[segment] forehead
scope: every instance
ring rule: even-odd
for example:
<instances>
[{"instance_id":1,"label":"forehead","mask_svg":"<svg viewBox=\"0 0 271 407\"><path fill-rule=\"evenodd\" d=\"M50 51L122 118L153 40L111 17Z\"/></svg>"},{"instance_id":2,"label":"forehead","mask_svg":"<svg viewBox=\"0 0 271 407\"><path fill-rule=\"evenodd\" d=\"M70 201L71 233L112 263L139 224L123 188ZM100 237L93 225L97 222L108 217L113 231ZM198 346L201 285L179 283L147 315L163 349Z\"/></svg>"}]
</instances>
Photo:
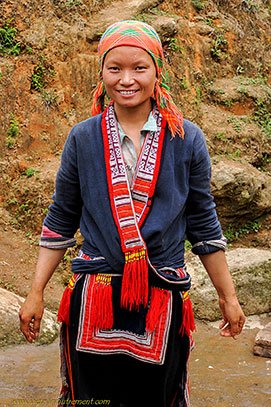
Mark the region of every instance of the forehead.
<instances>
[{"instance_id":1,"label":"forehead","mask_svg":"<svg viewBox=\"0 0 271 407\"><path fill-rule=\"evenodd\" d=\"M140 60L141 61L149 62L153 62L153 60L149 53L143 49L133 46L121 46L114 48L111 50L109 50L104 59L104 63L108 62L108 61L117 63L118 62L132 62Z\"/></svg>"}]
</instances>

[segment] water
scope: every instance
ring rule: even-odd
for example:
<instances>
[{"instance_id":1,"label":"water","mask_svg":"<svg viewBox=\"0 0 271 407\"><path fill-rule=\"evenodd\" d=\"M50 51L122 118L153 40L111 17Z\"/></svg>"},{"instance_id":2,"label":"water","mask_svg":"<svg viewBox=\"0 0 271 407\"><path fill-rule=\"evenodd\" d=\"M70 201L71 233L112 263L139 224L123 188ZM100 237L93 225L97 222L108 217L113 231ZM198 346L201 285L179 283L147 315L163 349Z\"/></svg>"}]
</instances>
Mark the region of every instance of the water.
<instances>
[{"instance_id":1,"label":"water","mask_svg":"<svg viewBox=\"0 0 271 407\"><path fill-rule=\"evenodd\" d=\"M271 359L254 356L252 352L255 336L262 321L258 318L252 321L251 329L246 329L237 341L220 337L216 327L197 322L197 332L193 335L196 345L190 357L190 379L191 407L271 407ZM58 341L48 346L24 345L0 349L0 370L1 374L0 387L0 407L15 406L55 406L61 383L59 375L59 358ZM268 322L267 318L264 323Z\"/></svg>"},{"instance_id":2,"label":"water","mask_svg":"<svg viewBox=\"0 0 271 407\"><path fill-rule=\"evenodd\" d=\"M230 338L223 338L218 335L217 329L203 324L198 324L198 332L193 335L196 343L195 349L192 351L190 361L190 383L191 403L192 407L271 407L271 359L254 356L252 352L256 334L259 329L246 329L236 342Z\"/></svg>"}]
</instances>

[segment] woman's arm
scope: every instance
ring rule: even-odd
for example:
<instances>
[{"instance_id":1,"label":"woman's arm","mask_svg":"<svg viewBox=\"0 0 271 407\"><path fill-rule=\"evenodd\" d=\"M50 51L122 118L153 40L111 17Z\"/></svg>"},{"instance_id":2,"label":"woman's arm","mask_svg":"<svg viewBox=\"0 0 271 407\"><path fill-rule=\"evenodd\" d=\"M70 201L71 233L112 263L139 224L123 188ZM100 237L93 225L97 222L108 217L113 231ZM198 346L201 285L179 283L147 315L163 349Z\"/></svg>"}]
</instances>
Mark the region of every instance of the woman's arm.
<instances>
[{"instance_id":1,"label":"woman's arm","mask_svg":"<svg viewBox=\"0 0 271 407\"><path fill-rule=\"evenodd\" d=\"M213 253L199 256L210 277L213 284L217 291L219 298L219 305L222 313L223 319L222 323L220 325L221 335L227 337L232 336L235 340L241 332L245 321L245 316L237 299L234 286L231 275L229 270L224 251L220 250Z\"/></svg>"},{"instance_id":2,"label":"woman's arm","mask_svg":"<svg viewBox=\"0 0 271 407\"><path fill-rule=\"evenodd\" d=\"M19 313L20 321L20 328L27 340L27 341L31 343L38 337L40 329L40 324L44 309L43 294L45 288L56 268L63 257L66 249L50 249L41 247L40 250L35 273L32 283L30 291Z\"/></svg>"}]
</instances>

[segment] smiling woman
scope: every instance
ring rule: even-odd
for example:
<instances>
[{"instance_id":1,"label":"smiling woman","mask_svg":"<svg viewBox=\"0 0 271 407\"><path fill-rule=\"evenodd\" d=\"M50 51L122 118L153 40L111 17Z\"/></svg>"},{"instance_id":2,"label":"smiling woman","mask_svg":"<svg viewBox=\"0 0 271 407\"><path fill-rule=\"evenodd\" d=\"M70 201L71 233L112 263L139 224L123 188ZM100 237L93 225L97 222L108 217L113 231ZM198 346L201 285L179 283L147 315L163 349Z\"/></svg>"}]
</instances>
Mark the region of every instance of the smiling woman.
<instances>
[{"instance_id":1,"label":"smiling woman","mask_svg":"<svg viewBox=\"0 0 271 407\"><path fill-rule=\"evenodd\" d=\"M109 98L114 101L114 108L117 119L125 133L129 135L135 146L135 148L138 156L141 148L140 139L140 131L147 120L152 108L151 96L153 95L156 78L156 71L154 63L150 55L144 50L137 47L129 46L121 46L111 50L106 54L102 71L104 87Z\"/></svg>"},{"instance_id":2,"label":"smiling woman","mask_svg":"<svg viewBox=\"0 0 271 407\"><path fill-rule=\"evenodd\" d=\"M108 52L105 58L103 68L103 78L105 89L107 94L115 103L115 110L117 117L121 109L129 108L130 113L132 108L136 108L137 112L140 109L144 110L146 120L152 108L151 99L153 93L156 80L156 71L154 63L150 55L145 51L137 47L125 46L121 46Z\"/></svg>"},{"instance_id":3,"label":"smiling woman","mask_svg":"<svg viewBox=\"0 0 271 407\"><path fill-rule=\"evenodd\" d=\"M195 328L191 304L188 293L191 283L184 261L184 246L186 237L191 243L193 252L199 255L217 290L222 314L221 335L235 337L241 332L245 319L236 296L224 253L226 245L216 214L213 199L210 193L210 161L203 133L195 124L183 119L181 111L173 102L167 85L161 41L153 28L144 23L136 21L122 21L109 27L99 42L99 76L93 99L92 117L74 126L65 143L52 204L44 222L40 244L41 248L35 275L30 292L20 312L21 329L30 343L38 336L43 309L43 291L66 249L75 244L74 235L79 226L84 242L72 265L73 275L64 293L59 307L58 318L62 323L61 333L62 373L63 384L60 404L76 405L78 401L110 400L110 407L189 407L187 362L192 344L191 333ZM104 102L106 93L111 102L105 109Z\"/></svg>"}]
</instances>

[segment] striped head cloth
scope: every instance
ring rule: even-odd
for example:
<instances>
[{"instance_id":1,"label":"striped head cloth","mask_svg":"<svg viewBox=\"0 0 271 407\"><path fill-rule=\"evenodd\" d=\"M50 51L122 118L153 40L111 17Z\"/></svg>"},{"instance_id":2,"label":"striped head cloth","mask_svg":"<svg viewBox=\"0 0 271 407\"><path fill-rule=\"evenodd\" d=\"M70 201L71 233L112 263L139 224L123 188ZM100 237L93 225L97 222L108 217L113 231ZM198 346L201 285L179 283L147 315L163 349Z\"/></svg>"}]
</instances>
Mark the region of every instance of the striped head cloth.
<instances>
[{"instance_id":1,"label":"striped head cloth","mask_svg":"<svg viewBox=\"0 0 271 407\"><path fill-rule=\"evenodd\" d=\"M157 80L152 97L156 102L161 113L167 122L170 130L173 137L177 134L183 137L183 117L181 112L173 101L167 84L168 80L168 76L166 71L164 55L161 42L159 37L155 30L147 24L139 21L128 20L115 23L107 29L101 38L98 48L99 63L98 82L94 91L91 114L94 115L101 113L104 109L104 101L106 93L104 88L102 72L104 59L107 53L114 48L121 46L132 46L140 48L149 53L153 60L157 74Z\"/></svg>"}]
</instances>

